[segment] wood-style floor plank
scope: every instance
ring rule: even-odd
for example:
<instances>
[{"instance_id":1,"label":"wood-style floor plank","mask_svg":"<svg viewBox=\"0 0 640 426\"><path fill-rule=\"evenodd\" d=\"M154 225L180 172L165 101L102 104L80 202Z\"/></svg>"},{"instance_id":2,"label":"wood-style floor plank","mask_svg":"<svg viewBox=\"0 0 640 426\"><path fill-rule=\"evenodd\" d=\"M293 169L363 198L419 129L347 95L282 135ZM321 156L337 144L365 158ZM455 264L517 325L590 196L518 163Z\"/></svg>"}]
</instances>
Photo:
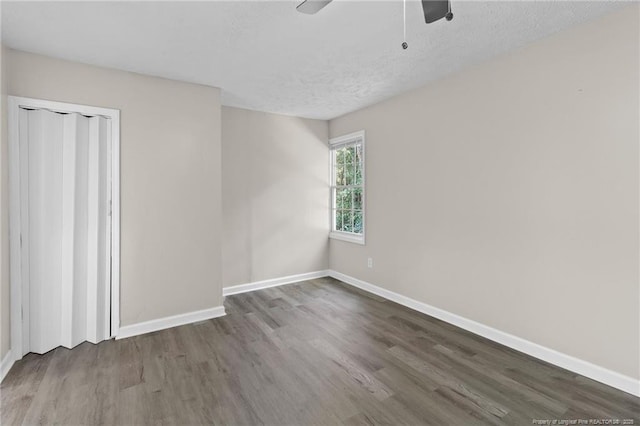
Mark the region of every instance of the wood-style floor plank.
<instances>
[{"instance_id":1,"label":"wood-style floor plank","mask_svg":"<svg viewBox=\"0 0 640 426\"><path fill-rule=\"evenodd\" d=\"M230 296L224 300L228 316L118 341L109 341L94 345L85 342L71 351L60 347L42 356L30 354L17 362L0 387L0 423L4 425L23 424L107 425L138 424L303 425L489 425L532 424L534 419L580 420L630 419L640 425L640 399L576 374L535 359L438 320L327 277L295 284Z\"/></svg>"}]
</instances>

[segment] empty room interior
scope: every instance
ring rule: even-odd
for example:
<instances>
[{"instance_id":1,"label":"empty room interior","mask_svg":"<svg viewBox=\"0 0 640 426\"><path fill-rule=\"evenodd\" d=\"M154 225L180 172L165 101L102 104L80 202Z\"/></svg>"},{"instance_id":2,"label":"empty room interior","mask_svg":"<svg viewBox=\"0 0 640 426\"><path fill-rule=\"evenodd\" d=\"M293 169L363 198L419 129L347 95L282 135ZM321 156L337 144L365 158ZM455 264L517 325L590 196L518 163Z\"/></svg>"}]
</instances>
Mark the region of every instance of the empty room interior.
<instances>
[{"instance_id":1,"label":"empty room interior","mask_svg":"<svg viewBox=\"0 0 640 426\"><path fill-rule=\"evenodd\" d=\"M267 0L259 1L1 1L0 256L0 425L119 425L639 425L640 421L640 7L639 1Z\"/></svg>"}]
</instances>

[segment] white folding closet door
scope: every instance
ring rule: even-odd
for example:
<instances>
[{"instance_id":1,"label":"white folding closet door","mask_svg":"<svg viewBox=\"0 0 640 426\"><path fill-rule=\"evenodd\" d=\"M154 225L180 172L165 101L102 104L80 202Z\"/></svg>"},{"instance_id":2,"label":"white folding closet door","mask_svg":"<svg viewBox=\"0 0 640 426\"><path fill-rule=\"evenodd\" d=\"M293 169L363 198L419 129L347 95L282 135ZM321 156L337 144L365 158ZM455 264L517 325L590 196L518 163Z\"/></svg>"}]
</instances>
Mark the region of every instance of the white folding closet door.
<instances>
[{"instance_id":1,"label":"white folding closet door","mask_svg":"<svg viewBox=\"0 0 640 426\"><path fill-rule=\"evenodd\" d=\"M109 337L110 331L110 143L110 120L100 117L87 117L73 113L62 114L44 110L21 110L19 118L20 125L21 191L22 196L21 215L25 228L22 233L23 319L24 352L44 353L58 346L73 347L86 340L96 343Z\"/></svg>"},{"instance_id":2,"label":"white folding closet door","mask_svg":"<svg viewBox=\"0 0 640 426\"><path fill-rule=\"evenodd\" d=\"M110 310L105 308L110 306L110 228L110 207L111 203L110 176L111 167L110 156L111 122L103 117L97 116L89 118L88 160L87 164L88 184L88 210L87 215L88 221L87 302L87 308L92 314L87 316L87 335L86 340L95 343L107 339L110 322Z\"/></svg>"},{"instance_id":3,"label":"white folding closet door","mask_svg":"<svg viewBox=\"0 0 640 426\"><path fill-rule=\"evenodd\" d=\"M25 148L27 171L22 174L27 191L23 191L23 206L22 213L28 225L28 256L27 265L29 276L28 300L29 343L32 352L43 353L59 346L62 322L51 319L61 318L62 312L60 293L61 285L62 254L59 246L62 236L62 214L60 201L62 194L62 120L47 111L27 111L22 115L27 117L26 135L28 144ZM23 249L25 237L23 233Z\"/></svg>"}]
</instances>

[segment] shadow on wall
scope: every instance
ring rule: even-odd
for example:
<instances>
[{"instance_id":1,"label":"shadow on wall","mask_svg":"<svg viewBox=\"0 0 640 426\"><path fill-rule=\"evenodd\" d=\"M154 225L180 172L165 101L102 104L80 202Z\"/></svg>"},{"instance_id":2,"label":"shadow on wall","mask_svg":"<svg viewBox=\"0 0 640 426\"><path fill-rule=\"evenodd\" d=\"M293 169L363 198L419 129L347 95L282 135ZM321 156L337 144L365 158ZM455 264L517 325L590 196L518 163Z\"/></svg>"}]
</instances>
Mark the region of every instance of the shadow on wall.
<instances>
[{"instance_id":1,"label":"shadow on wall","mask_svg":"<svg viewBox=\"0 0 640 426\"><path fill-rule=\"evenodd\" d=\"M328 125L326 121L305 119L225 107L223 111L223 178L225 234L224 286L228 286L326 269L328 265L329 195L328 186Z\"/></svg>"}]
</instances>

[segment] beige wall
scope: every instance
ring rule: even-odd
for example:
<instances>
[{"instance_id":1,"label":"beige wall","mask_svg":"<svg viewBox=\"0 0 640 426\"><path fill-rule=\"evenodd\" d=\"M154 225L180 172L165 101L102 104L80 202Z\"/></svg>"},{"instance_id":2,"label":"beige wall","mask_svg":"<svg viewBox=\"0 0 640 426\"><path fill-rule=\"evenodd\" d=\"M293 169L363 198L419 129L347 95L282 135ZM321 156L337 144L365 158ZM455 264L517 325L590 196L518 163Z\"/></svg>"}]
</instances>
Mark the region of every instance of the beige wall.
<instances>
[{"instance_id":1,"label":"beige wall","mask_svg":"<svg viewBox=\"0 0 640 426\"><path fill-rule=\"evenodd\" d=\"M6 112L7 100L6 96L7 90L5 47L0 45L0 78L1 82L0 109L1 124L0 127L0 360L3 360L10 348L10 305L9 256L8 221L8 159L7 116Z\"/></svg>"},{"instance_id":2,"label":"beige wall","mask_svg":"<svg viewBox=\"0 0 640 426\"><path fill-rule=\"evenodd\" d=\"M66 102L121 109L121 326L221 305L221 150L220 89L91 66L10 50L7 60L8 94Z\"/></svg>"},{"instance_id":3,"label":"beige wall","mask_svg":"<svg viewBox=\"0 0 640 426\"><path fill-rule=\"evenodd\" d=\"M483 64L411 92L329 122L331 137L366 129L367 193L367 245L363 246L331 240L330 268L523 338L635 378L639 378L639 199L639 6L635 4L601 19L557 34L514 53ZM373 269L367 269L367 257L373 257Z\"/></svg>"},{"instance_id":4,"label":"beige wall","mask_svg":"<svg viewBox=\"0 0 640 426\"><path fill-rule=\"evenodd\" d=\"M304 119L227 107L222 107L223 229L223 285L227 286L327 269L328 265L328 141L328 125L327 121Z\"/></svg>"}]
</instances>

